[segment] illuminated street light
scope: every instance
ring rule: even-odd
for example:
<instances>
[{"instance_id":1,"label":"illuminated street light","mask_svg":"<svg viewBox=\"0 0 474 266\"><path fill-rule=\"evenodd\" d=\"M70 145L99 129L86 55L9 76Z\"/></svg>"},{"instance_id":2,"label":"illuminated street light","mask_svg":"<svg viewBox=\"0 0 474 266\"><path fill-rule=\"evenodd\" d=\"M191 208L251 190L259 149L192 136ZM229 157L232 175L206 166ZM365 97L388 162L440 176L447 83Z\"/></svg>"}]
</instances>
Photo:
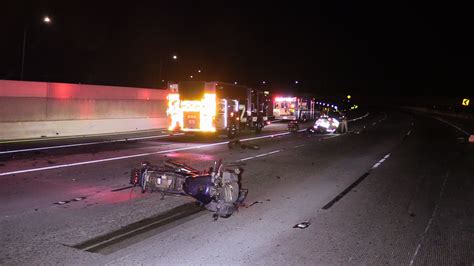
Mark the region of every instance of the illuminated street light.
<instances>
[{"instance_id":1,"label":"illuminated street light","mask_svg":"<svg viewBox=\"0 0 474 266\"><path fill-rule=\"evenodd\" d=\"M51 23L51 20L49 16L45 16L43 19L43 22L47 23Z\"/></svg>"},{"instance_id":2,"label":"illuminated street light","mask_svg":"<svg viewBox=\"0 0 474 266\"><path fill-rule=\"evenodd\" d=\"M177 55L173 55L172 58L175 60L177 60L178 56Z\"/></svg>"},{"instance_id":3,"label":"illuminated street light","mask_svg":"<svg viewBox=\"0 0 474 266\"><path fill-rule=\"evenodd\" d=\"M201 73L201 70L198 70L198 73Z\"/></svg>"},{"instance_id":4,"label":"illuminated street light","mask_svg":"<svg viewBox=\"0 0 474 266\"><path fill-rule=\"evenodd\" d=\"M266 84L266 81L262 81L262 84Z\"/></svg>"},{"instance_id":5,"label":"illuminated street light","mask_svg":"<svg viewBox=\"0 0 474 266\"><path fill-rule=\"evenodd\" d=\"M236 86L238 84L236 80L234 83Z\"/></svg>"},{"instance_id":6,"label":"illuminated street light","mask_svg":"<svg viewBox=\"0 0 474 266\"><path fill-rule=\"evenodd\" d=\"M193 75L190 75L191 80L193 77Z\"/></svg>"},{"instance_id":7,"label":"illuminated street light","mask_svg":"<svg viewBox=\"0 0 474 266\"><path fill-rule=\"evenodd\" d=\"M295 83L296 84L298 84L300 82L296 80Z\"/></svg>"}]
</instances>

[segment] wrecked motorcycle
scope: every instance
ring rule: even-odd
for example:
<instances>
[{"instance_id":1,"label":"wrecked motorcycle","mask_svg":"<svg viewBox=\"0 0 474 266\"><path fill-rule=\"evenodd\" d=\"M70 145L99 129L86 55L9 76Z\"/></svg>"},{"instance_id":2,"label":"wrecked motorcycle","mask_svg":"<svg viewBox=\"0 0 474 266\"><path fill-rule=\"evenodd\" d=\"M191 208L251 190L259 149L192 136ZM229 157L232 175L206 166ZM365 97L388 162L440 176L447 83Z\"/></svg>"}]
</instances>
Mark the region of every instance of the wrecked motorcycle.
<instances>
[{"instance_id":1,"label":"wrecked motorcycle","mask_svg":"<svg viewBox=\"0 0 474 266\"><path fill-rule=\"evenodd\" d=\"M240 182L241 168L227 169L223 166L222 161L214 162L214 166L204 171L200 171L182 163L172 161L168 161L162 166L154 166L147 162L142 163L140 168L135 169L131 172L130 183L135 186L140 186L143 193L147 192L161 192L163 197L167 194L177 194L190 196L196 199L198 204L215 213L214 218L222 217L225 218L230 217L237 209L238 205L242 203L247 195L248 190L241 188Z\"/></svg>"}]
</instances>

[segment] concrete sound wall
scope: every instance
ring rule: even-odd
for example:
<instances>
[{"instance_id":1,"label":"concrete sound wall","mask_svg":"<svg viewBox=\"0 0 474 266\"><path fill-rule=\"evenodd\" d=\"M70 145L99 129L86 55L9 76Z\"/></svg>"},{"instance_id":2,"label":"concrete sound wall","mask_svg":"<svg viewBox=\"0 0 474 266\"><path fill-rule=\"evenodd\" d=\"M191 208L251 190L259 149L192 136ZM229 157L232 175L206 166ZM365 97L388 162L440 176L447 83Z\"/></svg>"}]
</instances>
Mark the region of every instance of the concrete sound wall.
<instances>
[{"instance_id":1,"label":"concrete sound wall","mask_svg":"<svg viewBox=\"0 0 474 266\"><path fill-rule=\"evenodd\" d=\"M166 90L141 88L102 86L78 84L31 82L0 80L0 140L83 135L124 132L162 128L166 128Z\"/></svg>"}]
</instances>

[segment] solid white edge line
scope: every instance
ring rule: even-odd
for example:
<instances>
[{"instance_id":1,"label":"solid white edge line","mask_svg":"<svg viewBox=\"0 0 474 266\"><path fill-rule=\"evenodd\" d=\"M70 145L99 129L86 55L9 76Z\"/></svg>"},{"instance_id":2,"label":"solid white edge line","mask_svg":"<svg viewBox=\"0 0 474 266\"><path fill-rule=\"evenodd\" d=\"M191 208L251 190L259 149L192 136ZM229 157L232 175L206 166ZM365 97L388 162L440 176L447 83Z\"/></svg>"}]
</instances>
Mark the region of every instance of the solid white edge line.
<instances>
[{"instance_id":1,"label":"solid white edge line","mask_svg":"<svg viewBox=\"0 0 474 266\"><path fill-rule=\"evenodd\" d=\"M371 113L367 112L365 115L354 119L348 120L348 122L351 122L356 121L362 119L366 117Z\"/></svg>"},{"instance_id":2,"label":"solid white edge line","mask_svg":"<svg viewBox=\"0 0 474 266\"><path fill-rule=\"evenodd\" d=\"M4 151L0 151L0 154L7 154L23 152L32 151L36 151L54 149L65 148L74 147L85 146L101 144L106 144L119 142L123 142L137 140L151 139L158 138L163 138L173 136L168 134L168 135L151 136L145 137L128 138L115 140L102 141L98 142L94 142L82 143L72 144L53 146L34 148L24 149L14 150ZM182 135L182 133L178 134L173 134L176 135Z\"/></svg>"},{"instance_id":3,"label":"solid white edge line","mask_svg":"<svg viewBox=\"0 0 474 266\"><path fill-rule=\"evenodd\" d=\"M187 150L204 148L214 146L228 144L228 140L223 142L219 142L215 143L196 146L180 148L161 151L145 153L124 156L108 158L96 160L88 161L66 164L51 166L36 168L27 169L15 171L0 173L0 176L2 176L32 172L47 170L62 168L92 164L111 161L126 159L146 156L167 153ZM291 134L288 132L282 133L269 135L252 138L247 138L239 141L246 141L265 138L271 138L284 135Z\"/></svg>"},{"instance_id":4,"label":"solid white edge line","mask_svg":"<svg viewBox=\"0 0 474 266\"><path fill-rule=\"evenodd\" d=\"M378 165L379 167L381 163L379 162L378 162L372 166L373 169L378 167Z\"/></svg>"},{"instance_id":5,"label":"solid white edge line","mask_svg":"<svg viewBox=\"0 0 474 266\"><path fill-rule=\"evenodd\" d=\"M471 135L470 133L459 127L443 119L435 117L435 119L436 119L446 124L447 124L456 129L467 135Z\"/></svg>"}]
</instances>

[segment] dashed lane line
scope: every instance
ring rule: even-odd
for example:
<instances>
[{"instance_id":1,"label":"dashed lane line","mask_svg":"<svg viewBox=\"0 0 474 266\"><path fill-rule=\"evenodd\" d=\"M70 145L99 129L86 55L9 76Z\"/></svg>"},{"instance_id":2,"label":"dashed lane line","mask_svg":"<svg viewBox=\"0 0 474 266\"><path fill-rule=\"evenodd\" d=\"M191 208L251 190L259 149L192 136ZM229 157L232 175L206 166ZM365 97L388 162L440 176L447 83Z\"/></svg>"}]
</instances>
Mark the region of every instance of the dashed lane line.
<instances>
[{"instance_id":1,"label":"dashed lane line","mask_svg":"<svg viewBox=\"0 0 474 266\"><path fill-rule=\"evenodd\" d=\"M240 162L249 160L258 158L269 155L277 153L283 151L281 150L277 150L275 151L274 151L266 153L253 156L237 160L236 162Z\"/></svg>"},{"instance_id":2,"label":"dashed lane line","mask_svg":"<svg viewBox=\"0 0 474 266\"><path fill-rule=\"evenodd\" d=\"M225 142L220 142L202 145L173 149L144 153L124 156L114 157L102 159L87 161L59 165L44 167L27 169L7 172L0 173L0 176L5 176L9 175L26 173L31 172L35 172L63 168L85 165L100 163L133 158L149 156L152 155L169 153L188 150L199 149L204 148L221 145L227 145L229 141L223 141ZM268 138L272 138L287 135L291 133L289 132L268 135L250 138L240 139L241 142L260 139Z\"/></svg>"}]
</instances>

